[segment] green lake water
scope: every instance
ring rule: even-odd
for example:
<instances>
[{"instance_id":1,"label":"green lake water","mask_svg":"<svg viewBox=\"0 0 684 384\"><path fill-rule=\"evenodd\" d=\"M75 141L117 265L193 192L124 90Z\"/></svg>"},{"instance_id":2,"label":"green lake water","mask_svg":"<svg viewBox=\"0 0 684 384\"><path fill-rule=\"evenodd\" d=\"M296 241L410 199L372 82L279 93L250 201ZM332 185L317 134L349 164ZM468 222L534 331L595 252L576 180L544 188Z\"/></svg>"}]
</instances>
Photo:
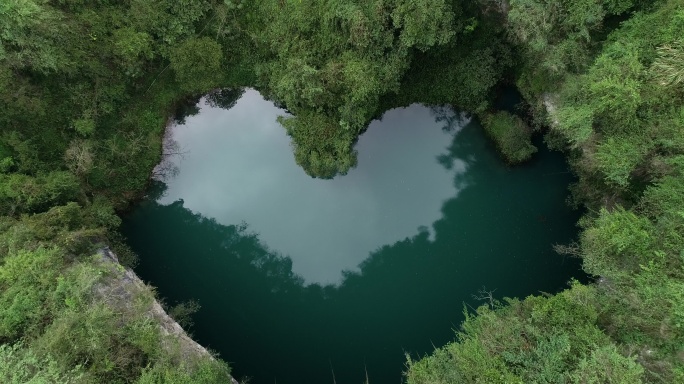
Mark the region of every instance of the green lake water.
<instances>
[{"instance_id":1,"label":"green lake water","mask_svg":"<svg viewBox=\"0 0 684 384\"><path fill-rule=\"evenodd\" d=\"M364 383L400 383L406 353L417 358L450 341L463 318L463 310L483 304L472 297L481 289L494 290L494 297L520 297L563 289L572 276L580 276L578 261L556 255L551 248L554 243L567 243L575 238L578 213L566 207L567 187L572 180L562 156L542 148L530 164L509 168L499 158L476 121L450 109L416 105L386 112L381 119L373 122L357 142L358 166L346 175L329 180L311 179L294 161L288 137L275 118L286 113L250 89L236 103L202 99L198 113L172 128L171 135L182 155L170 159L176 173L151 188L149 196L124 217L123 231L140 260L136 272L170 304L195 299L202 305L191 331L198 342L216 351L231 364L236 378L251 377L251 383Z\"/></svg>"}]
</instances>

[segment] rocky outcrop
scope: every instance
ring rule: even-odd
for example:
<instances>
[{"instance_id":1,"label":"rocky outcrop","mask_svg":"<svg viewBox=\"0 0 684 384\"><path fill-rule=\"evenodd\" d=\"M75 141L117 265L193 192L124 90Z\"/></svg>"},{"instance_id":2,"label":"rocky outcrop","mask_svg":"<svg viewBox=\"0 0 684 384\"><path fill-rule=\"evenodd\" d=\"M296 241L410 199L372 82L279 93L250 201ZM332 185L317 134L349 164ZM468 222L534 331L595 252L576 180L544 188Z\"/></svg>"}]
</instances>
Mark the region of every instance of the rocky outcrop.
<instances>
[{"instance_id":1,"label":"rocky outcrop","mask_svg":"<svg viewBox=\"0 0 684 384\"><path fill-rule=\"evenodd\" d=\"M558 127L559 121L557 115L557 106L556 96L552 94L548 93L541 94L541 99L547 113L549 117L549 122L552 127Z\"/></svg>"},{"instance_id":2,"label":"rocky outcrop","mask_svg":"<svg viewBox=\"0 0 684 384\"><path fill-rule=\"evenodd\" d=\"M189 337L180 325L169 316L157 300L153 297L151 289L131 270L122 266L119 262L117 257L107 246L98 250L100 266L109 271L108 278L103 280L95 286L95 293L105 302L113 308L133 311L135 307L143 306L149 317L159 324L164 348L173 353L180 353L181 358L186 361L196 358L205 358L214 359L213 355L205 348ZM236 379L232 378L232 384L239 384Z\"/></svg>"}]
</instances>

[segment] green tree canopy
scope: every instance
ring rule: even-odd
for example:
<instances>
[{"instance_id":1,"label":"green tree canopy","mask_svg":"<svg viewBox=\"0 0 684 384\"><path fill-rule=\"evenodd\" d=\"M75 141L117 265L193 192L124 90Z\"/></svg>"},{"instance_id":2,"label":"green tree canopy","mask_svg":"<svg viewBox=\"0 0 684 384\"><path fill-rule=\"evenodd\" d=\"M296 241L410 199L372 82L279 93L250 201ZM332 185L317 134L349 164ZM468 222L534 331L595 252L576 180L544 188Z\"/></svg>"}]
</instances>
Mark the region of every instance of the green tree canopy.
<instances>
[{"instance_id":1,"label":"green tree canopy","mask_svg":"<svg viewBox=\"0 0 684 384\"><path fill-rule=\"evenodd\" d=\"M177 81L182 89L192 93L205 92L218 85L222 78L221 70L223 53L221 45L212 39L207 37L200 38L191 38L183 41L171 51L171 66L175 72Z\"/></svg>"},{"instance_id":2,"label":"green tree canopy","mask_svg":"<svg viewBox=\"0 0 684 384\"><path fill-rule=\"evenodd\" d=\"M318 1L286 1L263 0L254 5L263 16L269 15L268 20L262 19L252 25L254 35L264 51L265 59L256 66L263 90L272 98L284 104L293 115L283 121L293 139L297 161L311 176L330 177L337 173L344 173L355 164L355 153L351 148L356 138L373 116L378 113L380 97L388 93L398 91L401 78L408 68L413 50L423 50L452 41L462 29L461 10L457 3L438 0L409 1L405 0L345 1L334 0ZM305 143L300 140L308 136L318 138ZM324 120L327 134L321 135Z\"/></svg>"}]
</instances>

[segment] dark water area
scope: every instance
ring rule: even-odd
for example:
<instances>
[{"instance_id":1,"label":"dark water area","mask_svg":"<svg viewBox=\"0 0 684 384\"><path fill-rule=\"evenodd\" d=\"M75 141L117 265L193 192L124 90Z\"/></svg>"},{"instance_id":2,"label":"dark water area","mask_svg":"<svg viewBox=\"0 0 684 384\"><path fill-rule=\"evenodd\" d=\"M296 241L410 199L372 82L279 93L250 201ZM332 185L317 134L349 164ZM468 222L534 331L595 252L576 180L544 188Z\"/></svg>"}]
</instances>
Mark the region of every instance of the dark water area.
<instances>
[{"instance_id":1,"label":"dark water area","mask_svg":"<svg viewBox=\"0 0 684 384\"><path fill-rule=\"evenodd\" d=\"M332 180L311 179L294 162L287 135L274 119L283 112L254 91L247 91L236 103L226 101L227 110L210 106L218 103L203 99L196 114L173 128L173 137L184 154L171 160L177 173L161 183L124 219L123 232L141 259L135 272L158 289L159 295L171 304L192 299L201 303L191 331L200 343L216 351L232 365L236 378L251 377L251 383L364 383L400 383L406 353L417 358L452 340L465 311L484 303L472 298L481 289L494 290L494 297L519 297L564 289L571 278L581 276L578 261L554 254L552 244L569 242L576 238L578 213L566 207L567 187L572 180L562 155L542 148L531 163L510 169L500 159L476 122L449 108L431 108L419 105L389 111L360 137L358 167Z\"/></svg>"}]
</instances>

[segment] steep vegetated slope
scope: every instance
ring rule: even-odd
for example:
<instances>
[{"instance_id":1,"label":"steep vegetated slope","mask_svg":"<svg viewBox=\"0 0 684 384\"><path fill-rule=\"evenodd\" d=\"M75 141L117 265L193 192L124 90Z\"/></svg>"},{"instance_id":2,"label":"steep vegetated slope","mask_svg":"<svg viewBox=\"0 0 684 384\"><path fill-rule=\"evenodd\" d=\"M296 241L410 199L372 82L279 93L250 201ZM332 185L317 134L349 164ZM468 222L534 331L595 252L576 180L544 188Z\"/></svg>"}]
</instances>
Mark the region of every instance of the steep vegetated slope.
<instances>
[{"instance_id":1,"label":"steep vegetated slope","mask_svg":"<svg viewBox=\"0 0 684 384\"><path fill-rule=\"evenodd\" d=\"M469 382L684 382L684 296L683 275L684 172L684 6L681 1L585 0L481 0L477 2L437 0L253 0L141 0L84 2L79 0L5 0L0 5L0 337L0 378L4 382L46 381L51 382L226 382L230 372L223 362L204 356L179 365L183 357L148 312L153 293L141 288L128 306L116 305L101 287L116 280L118 271L103 267L96 250L108 243L127 265L136 260L117 235L119 220L115 214L143 192L153 168L161 159L164 127L176 106L209 91L212 104L229 107L239 93L215 89L253 86L294 114L281 122L293 140L294 158L312 177L330 177L347 172L356 162L353 145L370 120L389 108L417 102L454 105L481 115L489 132L511 163L525 159L535 151L529 143L529 127L550 126L546 141L567 153L580 180L573 188L573 202L589 207L578 243L559 246L559 251L583 258L586 271L601 278L588 287L575 283L560 295L494 302L469 315L455 342L418 361L410 360L406 378L410 383ZM494 87L505 79L514 80L529 103L532 119L525 121L490 109Z\"/></svg>"},{"instance_id":2,"label":"steep vegetated slope","mask_svg":"<svg viewBox=\"0 0 684 384\"><path fill-rule=\"evenodd\" d=\"M519 87L535 105L537 123L551 125L547 140L565 149L580 180L573 187L573 200L590 208L580 223L582 230L578 243L557 247L560 252L583 258L584 270L599 279L587 287L576 283L569 289L552 297L530 297L523 300L509 300L482 307L465 321L454 342L419 361L410 361L408 383L487 382L665 383L684 382L684 77L684 2L666 1L643 4L624 2L568 2L564 1L511 1L507 28L523 59L517 77ZM641 6L638 11L626 12L633 6ZM616 27L605 37L610 23Z\"/></svg>"},{"instance_id":3,"label":"steep vegetated slope","mask_svg":"<svg viewBox=\"0 0 684 384\"><path fill-rule=\"evenodd\" d=\"M178 336L167 336L152 311L154 292L148 288L109 290L101 287L122 284L122 271L102 263L95 251L107 243L115 249L124 263L131 263L135 258L120 244L116 231L120 221L114 212L142 193L154 165L159 161L164 127L175 103L187 96L192 83L209 90L219 80L205 75L228 72L214 67L223 63L221 45L198 35L215 4L207 1L76 1L11 0L0 2L0 215L0 381L4 383L46 382L85 383L228 382L230 378L227 365L204 354L191 359L181 350ZM203 55L195 55L190 47L201 47ZM196 83L192 76L201 77L206 83ZM186 64L202 60L196 67ZM129 305L120 305L125 297Z\"/></svg>"}]
</instances>

